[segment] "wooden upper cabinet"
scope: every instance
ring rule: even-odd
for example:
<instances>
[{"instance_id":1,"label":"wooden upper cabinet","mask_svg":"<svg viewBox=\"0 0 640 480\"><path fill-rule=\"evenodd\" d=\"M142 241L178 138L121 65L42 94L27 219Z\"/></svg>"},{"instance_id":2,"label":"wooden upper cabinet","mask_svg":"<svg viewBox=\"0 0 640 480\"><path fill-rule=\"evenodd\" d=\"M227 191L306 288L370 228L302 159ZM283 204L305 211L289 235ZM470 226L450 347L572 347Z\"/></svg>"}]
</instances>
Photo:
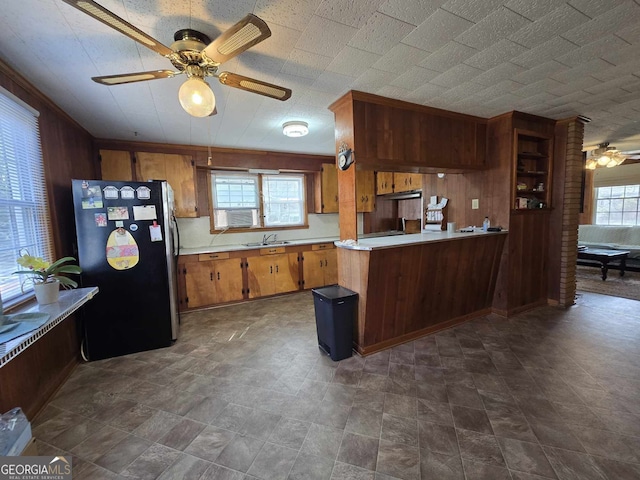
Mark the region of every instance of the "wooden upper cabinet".
<instances>
[{"instance_id":1,"label":"wooden upper cabinet","mask_svg":"<svg viewBox=\"0 0 640 480\"><path fill-rule=\"evenodd\" d=\"M401 192L422 189L422 174L404 173L394 173L394 192Z\"/></svg>"},{"instance_id":2,"label":"wooden upper cabinet","mask_svg":"<svg viewBox=\"0 0 640 480\"><path fill-rule=\"evenodd\" d=\"M316 190L316 213L337 213L339 210L338 179L337 168L334 164L323 164L321 173L317 175ZM375 193L376 195L375 175L373 171L356 171L357 212L370 212L375 210Z\"/></svg>"},{"instance_id":3,"label":"wooden upper cabinet","mask_svg":"<svg viewBox=\"0 0 640 480\"><path fill-rule=\"evenodd\" d=\"M357 212L371 212L375 210L375 190L376 186L375 179L375 172L371 170L358 170L356 173L356 208Z\"/></svg>"},{"instance_id":4,"label":"wooden upper cabinet","mask_svg":"<svg viewBox=\"0 0 640 480\"><path fill-rule=\"evenodd\" d=\"M321 173L317 175L316 186L316 203L316 213L337 213L339 201L338 192L338 185L337 168L335 164L327 163L329 164L322 164L322 168Z\"/></svg>"},{"instance_id":5,"label":"wooden upper cabinet","mask_svg":"<svg viewBox=\"0 0 640 480\"><path fill-rule=\"evenodd\" d=\"M100 150L101 180L124 181L133 181L133 171L130 152L126 151L106 150Z\"/></svg>"},{"instance_id":6,"label":"wooden upper cabinet","mask_svg":"<svg viewBox=\"0 0 640 480\"><path fill-rule=\"evenodd\" d=\"M380 171L376 173L376 194L381 195L393 193L394 176L393 172L384 172Z\"/></svg>"},{"instance_id":7,"label":"wooden upper cabinet","mask_svg":"<svg viewBox=\"0 0 640 480\"><path fill-rule=\"evenodd\" d=\"M196 191L195 187L196 177L195 165L191 157L186 155L165 154L159 153L136 152L136 176L139 181L154 180L167 180L174 192L176 217L197 217L196 200Z\"/></svg>"},{"instance_id":8,"label":"wooden upper cabinet","mask_svg":"<svg viewBox=\"0 0 640 480\"><path fill-rule=\"evenodd\" d=\"M410 173L376 172L376 182L377 186L376 191L377 195L381 195L400 192L404 192L414 190L418 190L422 188L422 174Z\"/></svg>"}]
</instances>

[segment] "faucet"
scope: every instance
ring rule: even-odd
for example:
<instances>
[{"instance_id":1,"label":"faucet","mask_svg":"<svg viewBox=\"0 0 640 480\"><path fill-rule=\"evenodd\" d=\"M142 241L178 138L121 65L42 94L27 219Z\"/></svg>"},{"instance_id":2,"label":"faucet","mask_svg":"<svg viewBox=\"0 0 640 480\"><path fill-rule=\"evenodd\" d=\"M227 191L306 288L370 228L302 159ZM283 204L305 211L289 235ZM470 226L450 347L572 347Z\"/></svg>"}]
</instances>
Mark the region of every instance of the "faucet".
<instances>
[{"instance_id":1,"label":"faucet","mask_svg":"<svg viewBox=\"0 0 640 480\"><path fill-rule=\"evenodd\" d=\"M268 235L264 234L263 237L262 243L266 245L267 244L269 243L269 240L272 236L273 238L272 242L274 242L274 244L277 240L277 234L272 234Z\"/></svg>"}]
</instances>

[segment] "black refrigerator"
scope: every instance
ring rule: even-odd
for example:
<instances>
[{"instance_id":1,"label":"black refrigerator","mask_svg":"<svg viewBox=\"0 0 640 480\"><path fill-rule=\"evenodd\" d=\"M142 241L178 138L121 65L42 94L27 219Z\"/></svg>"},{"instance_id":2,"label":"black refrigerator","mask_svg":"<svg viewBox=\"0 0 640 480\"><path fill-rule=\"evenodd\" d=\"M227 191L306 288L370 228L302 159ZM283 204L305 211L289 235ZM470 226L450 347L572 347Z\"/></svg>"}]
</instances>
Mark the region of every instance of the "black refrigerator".
<instances>
[{"instance_id":1,"label":"black refrigerator","mask_svg":"<svg viewBox=\"0 0 640 480\"><path fill-rule=\"evenodd\" d=\"M131 182L86 180L72 180L72 186L76 228L78 261L82 271L80 283L83 287L99 286L99 293L81 309L80 317L83 327L83 354L87 360L98 360L168 346L177 339L178 327L176 272L177 250L174 246L176 227L173 211L173 192L166 181Z\"/></svg>"}]
</instances>

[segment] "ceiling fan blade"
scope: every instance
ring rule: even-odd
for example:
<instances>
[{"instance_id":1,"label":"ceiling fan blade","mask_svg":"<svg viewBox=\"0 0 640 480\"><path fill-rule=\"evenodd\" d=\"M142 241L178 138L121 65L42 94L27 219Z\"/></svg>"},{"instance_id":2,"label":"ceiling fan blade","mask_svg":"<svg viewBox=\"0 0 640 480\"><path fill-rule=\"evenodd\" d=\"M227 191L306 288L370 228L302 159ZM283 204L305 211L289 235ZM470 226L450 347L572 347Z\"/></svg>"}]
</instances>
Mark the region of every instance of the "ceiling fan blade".
<instances>
[{"instance_id":1,"label":"ceiling fan blade","mask_svg":"<svg viewBox=\"0 0 640 480\"><path fill-rule=\"evenodd\" d=\"M219 63L222 63L232 58L258 43L271 36L271 31L265 22L254 14L249 14L241 20L223 33L206 47L203 52L209 59Z\"/></svg>"},{"instance_id":2,"label":"ceiling fan blade","mask_svg":"<svg viewBox=\"0 0 640 480\"><path fill-rule=\"evenodd\" d=\"M251 78L240 75L227 72L222 72L219 76L219 80L222 84L254 93L255 93L279 100L284 101L290 98L292 93L290 89Z\"/></svg>"},{"instance_id":3,"label":"ceiling fan blade","mask_svg":"<svg viewBox=\"0 0 640 480\"><path fill-rule=\"evenodd\" d=\"M113 85L130 83L158 79L174 77L182 72L175 72L168 70L157 70L155 71L138 72L134 73L113 75L108 76L92 77L92 80L98 83L106 85Z\"/></svg>"},{"instance_id":4,"label":"ceiling fan blade","mask_svg":"<svg viewBox=\"0 0 640 480\"><path fill-rule=\"evenodd\" d=\"M91 0L62 0L66 3L78 9L88 15L105 24L154 51L166 57L170 55L174 52L169 48L124 20L105 8Z\"/></svg>"}]
</instances>

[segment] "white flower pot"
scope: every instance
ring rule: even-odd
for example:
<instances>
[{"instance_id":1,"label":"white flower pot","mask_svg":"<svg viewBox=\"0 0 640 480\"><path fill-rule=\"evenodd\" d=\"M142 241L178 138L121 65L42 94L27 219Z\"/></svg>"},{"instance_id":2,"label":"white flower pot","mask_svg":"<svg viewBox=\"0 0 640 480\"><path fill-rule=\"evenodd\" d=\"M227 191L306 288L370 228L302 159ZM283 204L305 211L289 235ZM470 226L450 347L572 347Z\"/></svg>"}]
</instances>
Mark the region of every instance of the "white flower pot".
<instances>
[{"instance_id":1,"label":"white flower pot","mask_svg":"<svg viewBox=\"0 0 640 480\"><path fill-rule=\"evenodd\" d=\"M40 283L34 284L34 289L37 301L40 305L44 305L54 303L58 301L59 297L59 290L60 282L57 280L44 283Z\"/></svg>"}]
</instances>

